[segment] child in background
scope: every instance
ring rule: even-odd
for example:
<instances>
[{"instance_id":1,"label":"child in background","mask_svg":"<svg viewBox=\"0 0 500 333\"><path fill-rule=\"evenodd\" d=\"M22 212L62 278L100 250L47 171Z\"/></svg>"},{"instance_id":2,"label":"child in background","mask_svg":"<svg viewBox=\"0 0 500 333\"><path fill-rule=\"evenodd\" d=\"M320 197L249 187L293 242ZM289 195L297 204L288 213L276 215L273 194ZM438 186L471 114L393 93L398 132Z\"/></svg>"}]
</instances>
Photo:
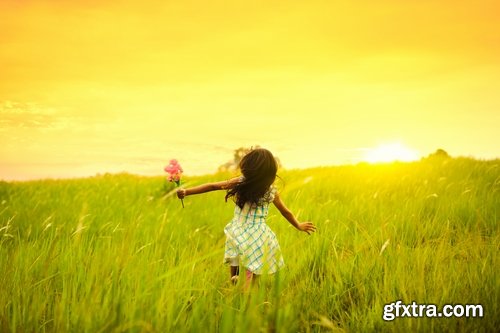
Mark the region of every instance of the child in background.
<instances>
[{"instance_id":1,"label":"child in background","mask_svg":"<svg viewBox=\"0 0 500 333\"><path fill-rule=\"evenodd\" d=\"M246 270L247 283L264 273L273 274L285 265L276 236L266 223L270 202L274 204L283 216L298 230L309 234L317 229L311 222L300 223L283 203L273 184L275 180L277 171L277 164L271 152L265 149L260 148L252 150L244 156L239 165L242 176L225 181L205 184L187 189L178 189L177 194L178 198L182 199L189 195L199 194L211 191L226 190L225 200L232 198L235 202L234 216L224 229L226 236L224 262L230 265L231 282L236 283L238 279L240 263Z\"/></svg>"}]
</instances>

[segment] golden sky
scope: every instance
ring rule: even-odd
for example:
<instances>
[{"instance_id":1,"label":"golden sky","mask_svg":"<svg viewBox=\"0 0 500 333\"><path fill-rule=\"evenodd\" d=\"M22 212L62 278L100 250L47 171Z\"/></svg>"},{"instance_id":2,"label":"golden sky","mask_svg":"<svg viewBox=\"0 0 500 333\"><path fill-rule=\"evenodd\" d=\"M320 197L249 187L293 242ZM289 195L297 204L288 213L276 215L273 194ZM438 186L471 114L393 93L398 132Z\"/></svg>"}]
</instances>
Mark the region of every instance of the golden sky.
<instances>
[{"instance_id":1,"label":"golden sky","mask_svg":"<svg viewBox=\"0 0 500 333\"><path fill-rule=\"evenodd\" d=\"M187 174L211 173L230 158L236 147L258 145L270 148L288 168L359 162L369 149L384 143L401 143L424 156L442 147L451 154L489 158L500 157L500 25L498 21L500 1L427 0L335 1L45 1L1 0L0 7L0 179L28 179L42 177L71 177L123 171L142 174L163 174L162 168L170 158L178 158Z\"/></svg>"}]
</instances>

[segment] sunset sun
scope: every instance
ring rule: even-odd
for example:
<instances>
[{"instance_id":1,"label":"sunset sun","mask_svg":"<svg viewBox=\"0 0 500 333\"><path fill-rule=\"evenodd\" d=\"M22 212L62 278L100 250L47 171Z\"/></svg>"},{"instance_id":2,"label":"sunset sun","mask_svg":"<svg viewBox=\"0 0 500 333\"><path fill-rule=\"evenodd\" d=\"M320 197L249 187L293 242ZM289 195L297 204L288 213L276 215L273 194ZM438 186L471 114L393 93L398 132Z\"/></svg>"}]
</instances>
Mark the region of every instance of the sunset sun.
<instances>
[{"instance_id":1,"label":"sunset sun","mask_svg":"<svg viewBox=\"0 0 500 333\"><path fill-rule=\"evenodd\" d=\"M405 162L417 160L418 156L417 152L411 149L400 143L390 143L386 144L382 144L374 148L369 149L365 155L364 160L370 163L383 163L387 162L400 161Z\"/></svg>"}]
</instances>

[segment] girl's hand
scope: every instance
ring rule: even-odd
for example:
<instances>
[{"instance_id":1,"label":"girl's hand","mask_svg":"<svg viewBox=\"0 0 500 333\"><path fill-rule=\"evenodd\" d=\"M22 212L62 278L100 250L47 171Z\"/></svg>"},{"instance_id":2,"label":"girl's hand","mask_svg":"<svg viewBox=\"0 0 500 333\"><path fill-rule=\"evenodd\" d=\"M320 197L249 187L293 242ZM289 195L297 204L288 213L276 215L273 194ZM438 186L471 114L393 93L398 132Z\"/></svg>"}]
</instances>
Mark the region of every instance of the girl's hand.
<instances>
[{"instance_id":1,"label":"girl's hand","mask_svg":"<svg viewBox=\"0 0 500 333\"><path fill-rule=\"evenodd\" d=\"M316 228L312 222L306 222L302 223L299 223L298 226L298 230L306 232L308 234L309 234L316 231Z\"/></svg>"},{"instance_id":2,"label":"girl's hand","mask_svg":"<svg viewBox=\"0 0 500 333\"><path fill-rule=\"evenodd\" d=\"M184 189L181 189L177 190L177 196L179 199L183 199L186 195L186 190Z\"/></svg>"}]
</instances>

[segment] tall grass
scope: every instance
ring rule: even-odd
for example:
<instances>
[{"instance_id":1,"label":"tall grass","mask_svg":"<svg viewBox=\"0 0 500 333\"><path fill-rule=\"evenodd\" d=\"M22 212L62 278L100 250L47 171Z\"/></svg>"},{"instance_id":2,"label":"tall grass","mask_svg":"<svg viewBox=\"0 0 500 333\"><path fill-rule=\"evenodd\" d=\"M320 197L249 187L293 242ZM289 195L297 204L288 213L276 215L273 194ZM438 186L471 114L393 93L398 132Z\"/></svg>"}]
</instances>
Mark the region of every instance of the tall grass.
<instances>
[{"instance_id":1,"label":"tall grass","mask_svg":"<svg viewBox=\"0 0 500 333\"><path fill-rule=\"evenodd\" d=\"M0 184L0 331L23 332L152 332L181 331L246 332L273 331L284 332L357 331L493 331L500 327L498 261L499 245L500 161L478 161L462 158L379 165L363 165L282 171L278 184L285 202L302 220L311 220L318 226L318 232L311 236L297 232L272 207L268 223L278 236L287 266L276 276L262 279L260 287L249 292L230 284L228 269L222 265L224 241L223 227L232 217L233 204L224 202L224 193L216 192L186 198L184 210L171 191L175 189L161 177L146 178L127 175L108 175L76 180L49 180ZM382 319L384 304L396 301L438 304L483 304L485 318L398 318L388 323ZM187 178L188 185L228 178L228 173Z\"/></svg>"}]
</instances>

